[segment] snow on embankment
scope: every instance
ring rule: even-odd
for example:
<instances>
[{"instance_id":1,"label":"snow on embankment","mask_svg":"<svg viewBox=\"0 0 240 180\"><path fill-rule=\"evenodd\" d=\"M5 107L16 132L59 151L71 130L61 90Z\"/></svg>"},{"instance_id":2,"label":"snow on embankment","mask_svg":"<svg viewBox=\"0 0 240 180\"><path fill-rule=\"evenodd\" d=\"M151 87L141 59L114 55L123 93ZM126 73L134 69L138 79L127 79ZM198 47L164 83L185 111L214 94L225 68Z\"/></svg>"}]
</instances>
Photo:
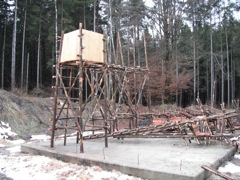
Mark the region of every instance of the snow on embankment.
<instances>
[{"instance_id":1,"label":"snow on embankment","mask_svg":"<svg viewBox=\"0 0 240 180\"><path fill-rule=\"evenodd\" d=\"M9 139L9 137L12 137L17 135L17 134L11 131L11 127L9 127L9 123L5 123L2 121L0 121L0 139Z\"/></svg>"}]
</instances>

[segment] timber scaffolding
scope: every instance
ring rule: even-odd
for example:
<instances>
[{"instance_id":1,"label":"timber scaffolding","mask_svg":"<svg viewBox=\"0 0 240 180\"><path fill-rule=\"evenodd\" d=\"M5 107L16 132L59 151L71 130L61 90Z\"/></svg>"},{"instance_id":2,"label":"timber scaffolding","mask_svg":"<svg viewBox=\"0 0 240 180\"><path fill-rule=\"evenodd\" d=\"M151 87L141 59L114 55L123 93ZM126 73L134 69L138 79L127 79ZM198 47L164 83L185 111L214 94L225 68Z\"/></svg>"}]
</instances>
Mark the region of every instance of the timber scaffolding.
<instances>
[{"instance_id":1,"label":"timber scaffolding","mask_svg":"<svg viewBox=\"0 0 240 180\"><path fill-rule=\"evenodd\" d=\"M56 74L52 77L55 81L55 86L53 86L54 94L53 98L54 102L52 124L51 147L54 147L55 130L64 130L64 145L66 145L69 130L73 130L77 131L76 140L78 144L80 140L80 152L84 153L83 140L91 138L88 136L84 136L84 132L90 132L93 138L100 137L105 139L105 147L108 147L108 136L114 132L118 132L122 127L127 125L130 129L138 127L139 117L137 106L140 102L145 84L148 76L147 57L145 67L136 66L128 67L115 64L107 64L105 60L105 38L103 35L82 29L81 23L78 30L65 34L63 32L60 45L59 62L54 68ZM96 135L96 131L100 131L104 131L103 135ZM124 104L124 111L121 109ZM145 54L146 52L146 42L145 44ZM91 91L87 92L86 88Z\"/></svg>"},{"instance_id":2,"label":"timber scaffolding","mask_svg":"<svg viewBox=\"0 0 240 180\"><path fill-rule=\"evenodd\" d=\"M150 113L141 113L139 107L145 84L149 74L146 50L146 42L144 37L145 61L145 67L141 67L137 66L129 67L113 64L107 64L105 60L105 40L104 36L97 33L90 32L82 29L81 23L78 31L67 34L62 33L61 43L59 56L60 62L54 67L56 75L52 77L55 79L54 93L54 101L52 125L51 147L54 147L54 141L58 136L54 135L56 130L64 130L64 145L66 145L67 137L70 136L69 132L77 131L76 138L76 143L80 143L80 153L84 153L83 141L88 139L105 138L105 147L108 147L108 138L142 137L155 138L182 138L187 143L194 139L199 143L203 142L208 143L212 140L226 140L227 138L235 136L234 131L239 129L239 102L235 102L236 110L228 113L224 112L215 114L210 112L205 111L200 103L200 107L201 111L180 111L156 114ZM94 50L93 46L98 54L92 57L93 52L89 53L89 49ZM69 51L73 51L73 57L69 58ZM171 119L171 117L179 117L176 119ZM89 94L85 89L90 89ZM73 43L76 47L72 48ZM72 40L77 41L72 43Z\"/></svg>"}]
</instances>

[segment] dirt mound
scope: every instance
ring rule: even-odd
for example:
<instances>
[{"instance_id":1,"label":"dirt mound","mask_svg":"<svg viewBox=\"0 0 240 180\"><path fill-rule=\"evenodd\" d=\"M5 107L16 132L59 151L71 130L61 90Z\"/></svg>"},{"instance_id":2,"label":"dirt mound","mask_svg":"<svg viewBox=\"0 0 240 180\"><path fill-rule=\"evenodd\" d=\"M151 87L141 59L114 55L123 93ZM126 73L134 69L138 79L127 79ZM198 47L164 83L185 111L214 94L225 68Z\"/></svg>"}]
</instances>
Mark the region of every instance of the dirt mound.
<instances>
[{"instance_id":1,"label":"dirt mound","mask_svg":"<svg viewBox=\"0 0 240 180\"><path fill-rule=\"evenodd\" d=\"M21 97L10 92L5 91L0 89L0 126L8 122L11 130L17 134L20 138L25 139L29 139L32 134L40 134L44 133L46 134L50 134L50 131L48 129L51 125L52 112L50 108L52 107L52 101L48 98L41 98L26 96Z\"/></svg>"}]
</instances>

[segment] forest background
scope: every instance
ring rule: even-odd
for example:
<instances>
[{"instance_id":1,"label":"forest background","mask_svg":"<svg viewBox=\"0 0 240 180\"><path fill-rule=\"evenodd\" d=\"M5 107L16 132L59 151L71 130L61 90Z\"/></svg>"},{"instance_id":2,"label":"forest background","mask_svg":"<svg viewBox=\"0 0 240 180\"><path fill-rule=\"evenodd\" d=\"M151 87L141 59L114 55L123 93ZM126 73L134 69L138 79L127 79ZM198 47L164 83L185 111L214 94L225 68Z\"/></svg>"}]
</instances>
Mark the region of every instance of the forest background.
<instances>
[{"instance_id":1,"label":"forest background","mask_svg":"<svg viewBox=\"0 0 240 180\"><path fill-rule=\"evenodd\" d=\"M153 105L169 103L175 103L180 106L193 105L198 97L204 103L218 105L224 101L230 107L234 99L240 98L240 76L240 23L238 15L240 8L240 2L231 0L113 0L0 0L0 54L1 88L13 91L17 88L28 93L36 90L49 90L52 85L53 65L57 63L61 31L68 32L79 28L79 22L83 23L84 29L107 34L107 64L119 64L121 53L118 36L122 45L124 64L128 66L140 66L145 67L144 34L147 42L147 55L149 71L149 77L143 93L143 103L149 102L149 96Z\"/></svg>"}]
</instances>

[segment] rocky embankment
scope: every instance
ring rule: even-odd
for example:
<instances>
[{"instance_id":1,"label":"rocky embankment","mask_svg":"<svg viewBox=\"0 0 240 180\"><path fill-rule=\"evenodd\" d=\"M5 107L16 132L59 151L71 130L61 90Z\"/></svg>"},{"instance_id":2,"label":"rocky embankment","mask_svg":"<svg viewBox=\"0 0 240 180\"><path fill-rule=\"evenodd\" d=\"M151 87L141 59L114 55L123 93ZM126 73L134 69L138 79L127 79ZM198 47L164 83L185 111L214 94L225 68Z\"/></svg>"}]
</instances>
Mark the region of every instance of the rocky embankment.
<instances>
[{"instance_id":1,"label":"rocky embankment","mask_svg":"<svg viewBox=\"0 0 240 180\"><path fill-rule=\"evenodd\" d=\"M30 139L32 134L50 134L49 128L51 123L52 113L51 109L52 103L49 98L40 98L28 96L19 96L10 92L4 90L0 90L0 127L4 127L8 123L12 130L14 132L22 139ZM18 138L7 134L1 134L10 139L13 138Z\"/></svg>"}]
</instances>

